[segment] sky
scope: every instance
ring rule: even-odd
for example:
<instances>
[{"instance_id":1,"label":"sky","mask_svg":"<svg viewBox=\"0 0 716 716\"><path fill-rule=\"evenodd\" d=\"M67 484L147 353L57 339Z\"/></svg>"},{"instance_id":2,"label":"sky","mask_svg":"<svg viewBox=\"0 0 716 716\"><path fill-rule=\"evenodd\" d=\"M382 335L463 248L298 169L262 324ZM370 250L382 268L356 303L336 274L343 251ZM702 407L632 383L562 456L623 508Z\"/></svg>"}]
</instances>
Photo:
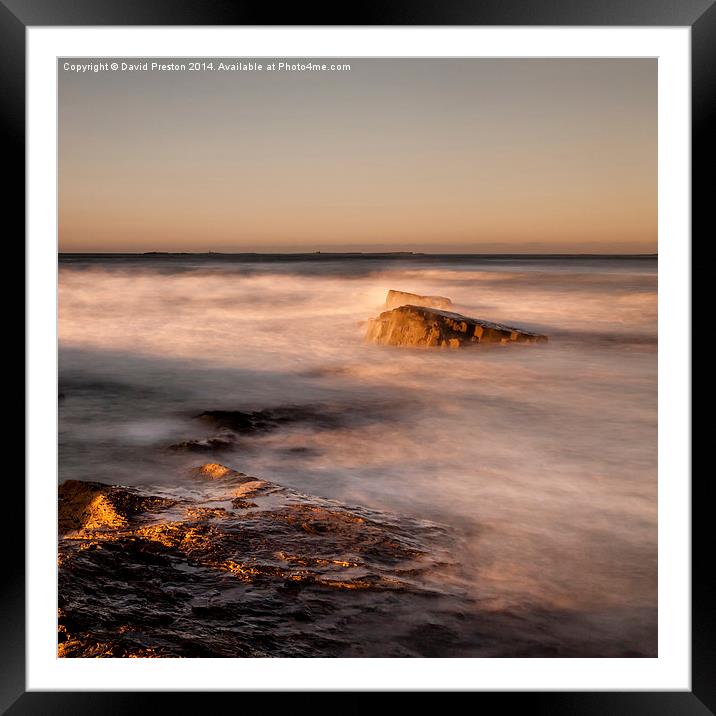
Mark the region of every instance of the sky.
<instances>
[{"instance_id":1,"label":"sky","mask_svg":"<svg viewBox=\"0 0 716 716\"><path fill-rule=\"evenodd\" d=\"M213 251L232 252L389 251L519 253L655 253L657 249L657 61L653 59L306 59L285 61L351 65L348 71L268 71L273 59L241 60L263 64L261 70L75 72L65 66L93 62L86 59L58 61L59 193L59 249L64 252ZM203 61L229 64L238 60L208 58ZM195 60L173 59L160 62L188 63Z\"/></svg>"}]
</instances>

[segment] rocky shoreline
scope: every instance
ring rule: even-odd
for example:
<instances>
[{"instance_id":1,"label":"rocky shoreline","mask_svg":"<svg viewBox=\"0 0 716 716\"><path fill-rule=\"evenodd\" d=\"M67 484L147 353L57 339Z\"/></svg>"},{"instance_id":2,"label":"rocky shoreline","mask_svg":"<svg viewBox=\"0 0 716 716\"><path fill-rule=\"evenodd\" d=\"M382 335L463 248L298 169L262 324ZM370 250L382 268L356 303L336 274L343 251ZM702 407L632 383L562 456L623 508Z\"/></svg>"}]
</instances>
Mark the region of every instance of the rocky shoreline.
<instances>
[{"instance_id":1,"label":"rocky shoreline","mask_svg":"<svg viewBox=\"0 0 716 716\"><path fill-rule=\"evenodd\" d=\"M605 639L600 630L605 616L550 610L495 609L482 601L464 575L465 536L445 525L310 496L215 463L204 463L186 474L189 488L138 488L70 479L59 486L58 596L58 658L410 657L638 657L654 655L655 645L645 652L634 648L635 635L625 634L623 639Z\"/></svg>"},{"instance_id":2,"label":"rocky shoreline","mask_svg":"<svg viewBox=\"0 0 716 716\"><path fill-rule=\"evenodd\" d=\"M59 485L59 531L58 656L67 657L394 656L457 656L474 654L476 643L490 642L464 631L466 613L477 614L475 600L461 575L459 537L454 530L443 525L310 496L212 461L203 463L183 475L157 476L156 484L133 487L70 479ZM547 338L442 310L453 306L450 298L390 291L385 300L390 310L369 322L368 338L374 342L399 345L455 347L468 342L534 341ZM193 416L210 434L165 446L169 453L203 454L205 459L236 458L242 439L301 424L328 430L340 428L347 421L344 407L288 405L256 410L208 410Z\"/></svg>"},{"instance_id":3,"label":"rocky shoreline","mask_svg":"<svg viewBox=\"0 0 716 716\"><path fill-rule=\"evenodd\" d=\"M410 645L417 614L429 613L449 592L451 600L465 601L459 589L446 588L446 578L456 570L451 551L455 536L444 526L311 497L213 462L194 468L188 476L193 487L181 494L70 480L59 486L59 581L58 656L63 657L420 656Z\"/></svg>"},{"instance_id":4,"label":"rocky shoreline","mask_svg":"<svg viewBox=\"0 0 716 716\"><path fill-rule=\"evenodd\" d=\"M195 427L153 446L162 455L161 469L141 487L71 479L59 485L58 598L58 656L63 658L148 657L637 657L654 655L655 639L638 625L653 621L648 609L615 617L637 625L632 632L615 638L609 628L610 610L592 613L521 601L510 604L487 594L473 565L476 534L463 528L309 495L237 469L255 442L276 431L339 431L386 417L384 405L350 403L280 404L270 407L225 401L209 411L194 403L181 419L193 418ZM385 303L390 309L369 321L365 340L376 344L422 348L460 348L476 344L543 343L548 336L452 312L450 298L390 291ZM293 445L291 451L311 449Z\"/></svg>"}]
</instances>

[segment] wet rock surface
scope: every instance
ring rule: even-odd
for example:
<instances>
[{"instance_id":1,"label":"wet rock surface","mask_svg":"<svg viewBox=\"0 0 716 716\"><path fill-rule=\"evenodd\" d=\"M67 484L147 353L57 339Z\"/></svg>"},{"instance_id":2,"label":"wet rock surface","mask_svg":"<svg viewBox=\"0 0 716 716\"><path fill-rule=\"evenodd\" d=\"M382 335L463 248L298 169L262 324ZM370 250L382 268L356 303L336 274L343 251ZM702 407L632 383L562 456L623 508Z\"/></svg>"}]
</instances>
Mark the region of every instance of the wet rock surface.
<instances>
[{"instance_id":1,"label":"wet rock surface","mask_svg":"<svg viewBox=\"0 0 716 716\"><path fill-rule=\"evenodd\" d=\"M58 491L58 528L61 535L76 530L125 527L140 514L157 512L175 505L175 500L141 494L136 490L93 482L70 480L60 484Z\"/></svg>"},{"instance_id":2,"label":"wet rock surface","mask_svg":"<svg viewBox=\"0 0 716 716\"><path fill-rule=\"evenodd\" d=\"M453 312L413 305L406 305L383 313L369 321L365 338L370 342L387 345L415 347L442 347L457 348L472 344L489 343L529 343L546 342L548 337L518 328L464 316Z\"/></svg>"},{"instance_id":3,"label":"wet rock surface","mask_svg":"<svg viewBox=\"0 0 716 716\"><path fill-rule=\"evenodd\" d=\"M144 492L98 483L67 481L60 486L59 597L59 655L63 657L242 656L418 656L424 653L420 639L411 638L417 614L431 613L449 592L452 604L468 602L448 577L455 569L450 552L455 536L443 526L310 497L216 463L207 463L191 471L191 488L180 496L160 488Z\"/></svg>"},{"instance_id":4,"label":"wet rock surface","mask_svg":"<svg viewBox=\"0 0 716 716\"><path fill-rule=\"evenodd\" d=\"M656 636L645 626L617 639L604 629L605 615L531 608L500 608L479 599L464 578L465 535L443 525L309 496L217 463L206 463L190 470L187 487L129 488L95 482L67 481L59 487L58 620L58 656L67 658L242 657L640 657L656 655ZM642 612L624 615L624 620L649 625Z\"/></svg>"},{"instance_id":5,"label":"wet rock surface","mask_svg":"<svg viewBox=\"0 0 716 716\"><path fill-rule=\"evenodd\" d=\"M422 306L443 309L449 309L453 304L450 298L440 296L427 296L401 291L390 289L386 297L385 306L387 309L391 309L406 305Z\"/></svg>"}]
</instances>

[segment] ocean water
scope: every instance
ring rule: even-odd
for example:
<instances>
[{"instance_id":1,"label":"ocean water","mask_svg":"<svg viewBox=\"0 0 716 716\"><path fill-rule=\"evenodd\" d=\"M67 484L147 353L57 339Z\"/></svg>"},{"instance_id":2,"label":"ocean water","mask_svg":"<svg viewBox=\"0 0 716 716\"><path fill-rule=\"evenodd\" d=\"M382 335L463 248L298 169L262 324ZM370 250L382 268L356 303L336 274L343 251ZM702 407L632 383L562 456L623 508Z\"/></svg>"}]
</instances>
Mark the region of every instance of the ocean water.
<instances>
[{"instance_id":1,"label":"ocean water","mask_svg":"<svg viewBox=\"0 0 716 716\"><path fill-rule=\"evenodd\" d=\"M59 477L134 485L169 484L180 490L188 467L212 460L314 495L450 525L459 538L458 560L481 615L517 615L526 633L593 645L587 655L655 656L657 603L657 259L650 257L321 256L157 255L153 256L63 255L59 264ZM390 288L451 297L458 312L549 334L549 343L430 351L370 345L363 341L366 320L378 314ZM216 431L195 418L205 410L258 410L303 405L326 420L299 420L272 431L241 437L233 448L217 456L171 451L170 445L211 436Z\"/></svg>"}]
</instances>

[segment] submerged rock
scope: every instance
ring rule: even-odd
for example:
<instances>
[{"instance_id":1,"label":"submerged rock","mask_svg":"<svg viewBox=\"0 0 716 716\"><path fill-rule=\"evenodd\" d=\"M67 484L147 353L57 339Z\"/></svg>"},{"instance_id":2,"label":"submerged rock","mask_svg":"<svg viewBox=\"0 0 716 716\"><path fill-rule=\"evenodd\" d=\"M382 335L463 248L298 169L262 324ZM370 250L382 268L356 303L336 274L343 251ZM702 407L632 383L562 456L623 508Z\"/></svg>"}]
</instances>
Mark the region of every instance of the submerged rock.
<instances>
[{"instance_id":1,"label":"submerged rock","mask_svg":"<svg viewBox=\"0 0 716 716\"><path fill-rule=\"evenodd\" d=\"M185 440L168 446L168 451L204 454L228 452L239 448L239 438L273 431L296 424L310 425L322 429L332 429L342 426L346 419L346 412L335 406L296 406L290 405L254 411L228 410L209 410L194 416L200 422L211 426L217 430L216 434L203 438Z\"/></svg>"},{"instance_id":2,"label":"submerged rock","mask_svg":"<svg viewBox=\"0 0 716 716\"><path fill-rule=\"evenodd\" d=\"M206 411L197 416L199 420L215 427L241 435L245 435L271 431L287 425L298 423L311 424L318 427L331 428L342 424L343 416L327 406L300 406L282 406L255 411L221 410Z\"/></svg>"},{"instance_id":3,"label":"submerged rock","mask_svg":"<svg viewBox=\"0 0 716 716\"><path fill-rule=\"evenodd\" d=\"M229 450L235 447L236 439L235 435L231 433L223 433L208 438L182 441L182 442L170 445L169 449L176 452L183 452L200 453L219 452Z\"/></svg>"},{"instance_id":4,"label":"submerged rock","mask_svg":"<svg viewBox=\"0 0 716 716\"><path fill-rule=\"evenodd\" d=\"M349 426L365 425L385 420L388 414L396 414L405 407L392 401L371 399L360 401L341 402L295 405L284 405L258 410L229 410L225 409L207 410L193 416L194 420L201 424L201 433L212 432L208 435L193 437L168 445L163 449L175 453L192 453L203 456L207 460L231 459L226 454L235 454L252 449L252 438L273 432L295 428L312 431L339 431ZM286 454L308 457L318 454L312 447L293 445L282 449Z\"/></svg>"},{"instance_id":5,"label":"submerged rock","mask_svg":"<svg viewBox=\"0 0 716 716\"><path fill-rule=\"evenodd\" d=\"M62 657L135 657L334 656L345 655L420 656L403 644L416 624L414 614L436 604L435 599L455 589L445 575L451 572L453 541L450 531L437 524L345 505L300 493L215 463L208 463L190 471L194 486L177 499L175 489L170 497L100 483L66 482L60 487L59 600L58 654Z\"/></svg>"},{"instance_id":6,"label":"submerged rock","mask_svg":"<svg viewBox=\"0 0 716 716\"><path fill-rule=\"evenodd\" d=\"M412 305L406 305L383 313L370 320L365 337L370 342L388 345L420 347L448 347L455 348L475 343L500 343L519 342L524 343L547 342L547 336L530 332L517 328L478 319L467 317L457 313Z\"/></svg>"},{"instance_id":7,"label":"submerged rock","mask_svg":"<svg viewBox=\"0 0 716 716\"><path fill-rule=\"evenodd\" d=\"M390 289L386 297L385 304L386 308L391 309L401 306L408 305L431 307L443 309L449 308L453 305L450 298L439 296L426 296Z\"/></svg>"}]
</instances>

